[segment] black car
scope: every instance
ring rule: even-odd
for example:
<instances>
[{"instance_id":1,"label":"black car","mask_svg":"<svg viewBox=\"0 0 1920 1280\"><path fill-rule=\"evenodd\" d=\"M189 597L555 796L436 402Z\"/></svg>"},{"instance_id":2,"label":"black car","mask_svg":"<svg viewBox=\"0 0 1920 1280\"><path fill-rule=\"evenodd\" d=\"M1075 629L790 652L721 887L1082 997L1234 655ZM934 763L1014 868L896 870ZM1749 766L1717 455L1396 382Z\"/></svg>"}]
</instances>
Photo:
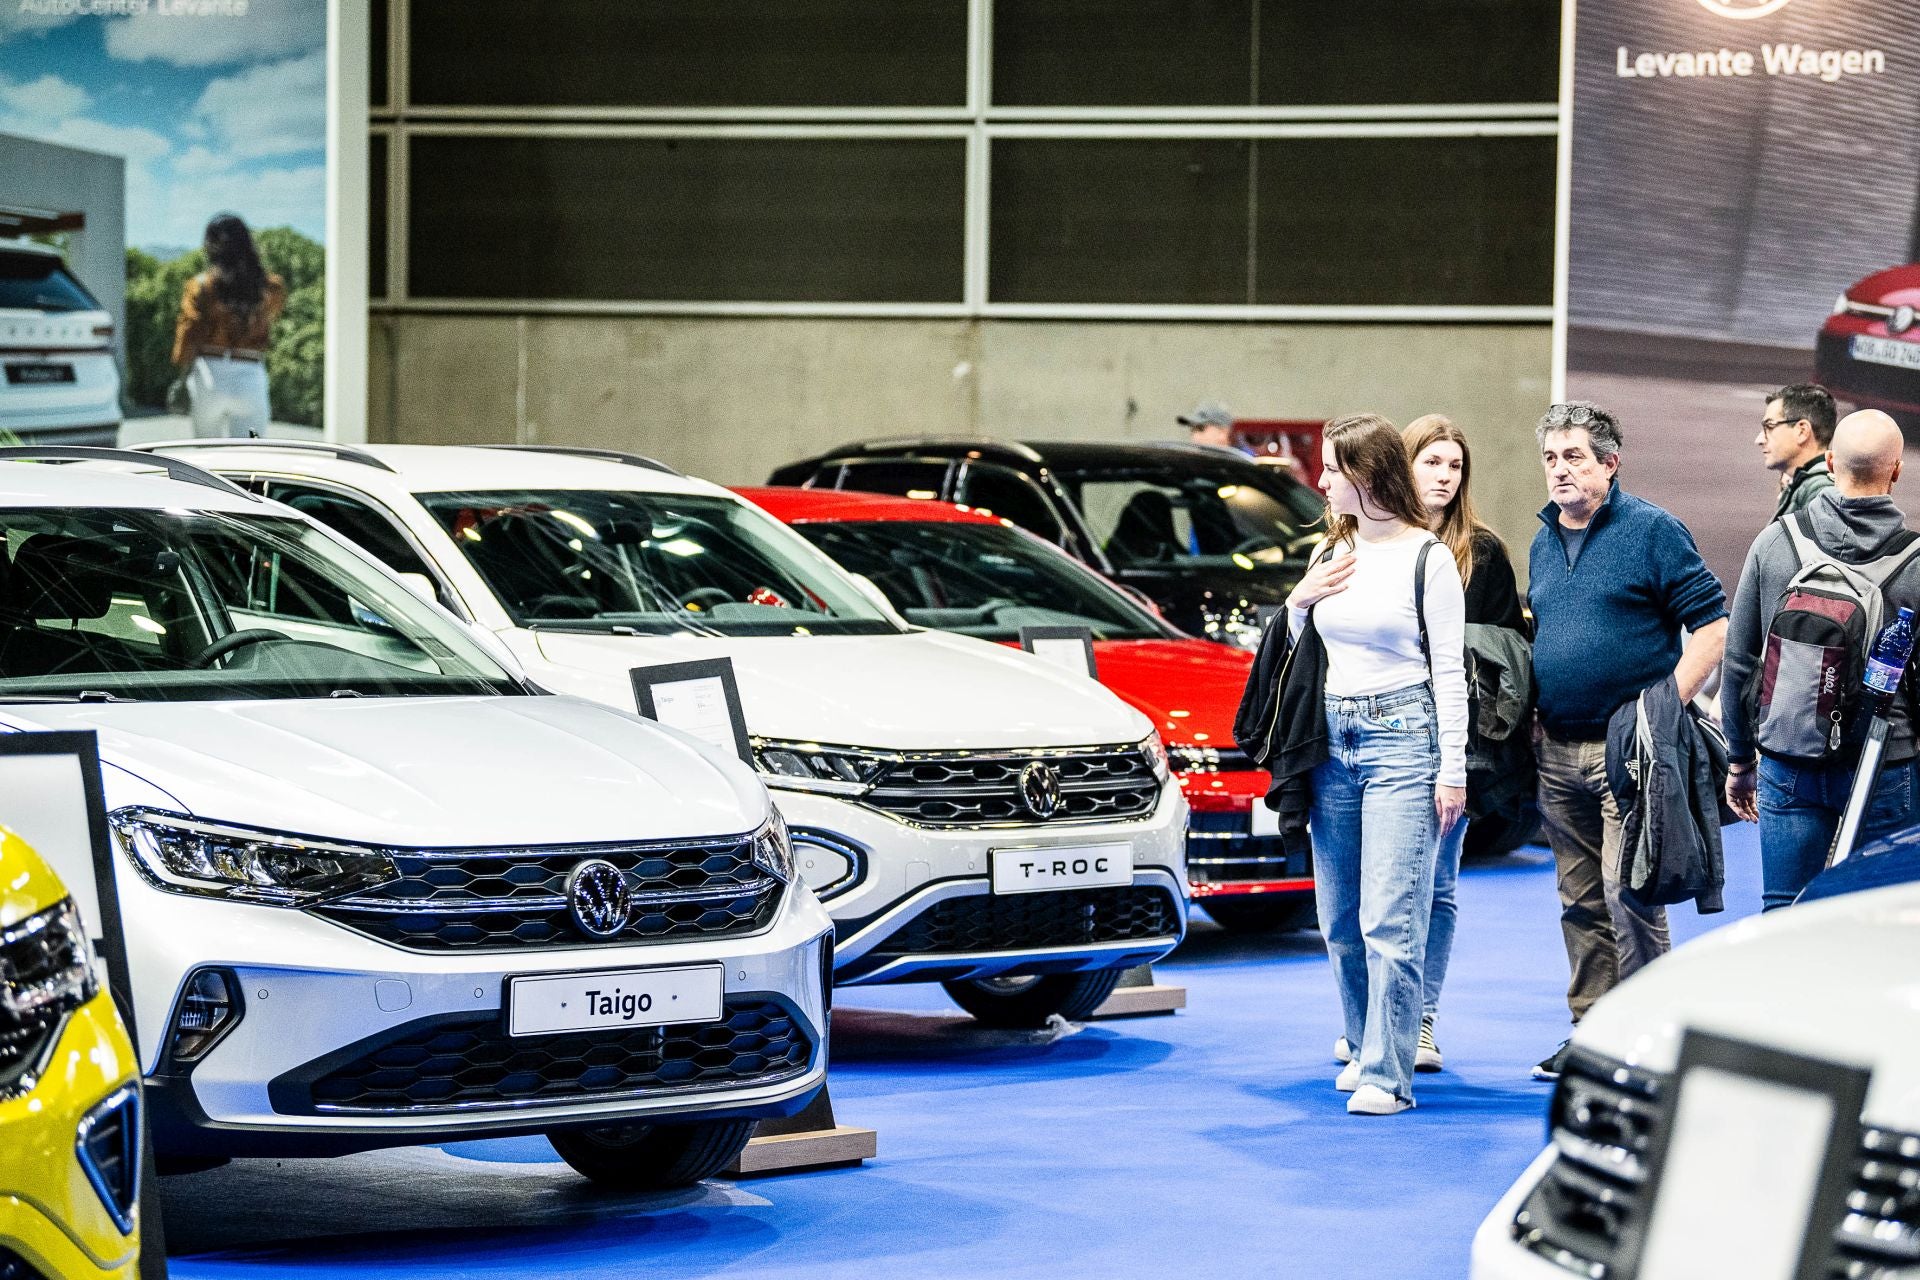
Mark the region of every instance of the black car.
<instances>
[{"instance_id":1,"label":"black car","mask_svg":"<svg viewBox=\"0 0 1920 1280\"><path fill-rule=\"evenodd\" d=\"M992 511L1060 546L1091 566L1152 600L1174 625L1196 636L1249 647L1257 645L1262 617L1280 607L1304 571L1307 556L1324 532L1322 497L1284 471L1228 450L1204 446L1073 442L1023 443L943 438L887 440L851 445L776 469L768 483L854 490L946 500Z\"/></svg>"}]
</instances>

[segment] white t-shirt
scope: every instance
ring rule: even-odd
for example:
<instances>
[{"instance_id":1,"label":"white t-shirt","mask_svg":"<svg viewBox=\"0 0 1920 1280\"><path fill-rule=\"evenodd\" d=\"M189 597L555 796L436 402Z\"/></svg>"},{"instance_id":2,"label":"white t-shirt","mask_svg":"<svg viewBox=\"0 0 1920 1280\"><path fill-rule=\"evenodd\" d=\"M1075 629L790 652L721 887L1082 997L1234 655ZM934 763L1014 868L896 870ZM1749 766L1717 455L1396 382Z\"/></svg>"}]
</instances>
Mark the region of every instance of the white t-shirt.
<instances>
[{"instance_id":1,"label":"white t-shirt","mask_svg":"<svg viewBox=\"0 0 1920 1280\"><path fill-rule=\"evenodd\" d=\"M1454 558L1427 530L1411 528L1377 543L1357 538L1352 548L1357 560L1344 590L1321 599L1312 614L1327 655L1326 693L1340 698L1383 694L1432 680L1439 727L1440 765L1437 781L1442 785L1466 785L1467 701L1464 658L1464 590ZM1435 544L1428 556L1424 609L1432 663L1422 654L1413 592L1415 567L1421 545ZM1290 609L1291 633L1297 637L1305 625L1307 610ZM1330 553L1335 557L1349 550L1344 546Z\"/></svg>"}]
</instances>

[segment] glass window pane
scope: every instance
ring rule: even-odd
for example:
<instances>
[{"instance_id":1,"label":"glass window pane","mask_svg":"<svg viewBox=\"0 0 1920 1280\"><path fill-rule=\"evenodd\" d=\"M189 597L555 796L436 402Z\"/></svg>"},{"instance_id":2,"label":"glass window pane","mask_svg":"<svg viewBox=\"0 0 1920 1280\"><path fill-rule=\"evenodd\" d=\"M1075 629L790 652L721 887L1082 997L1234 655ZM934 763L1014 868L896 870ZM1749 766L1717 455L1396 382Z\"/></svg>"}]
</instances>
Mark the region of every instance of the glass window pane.
<instances>
[{"instance_id":1,"label":"glass window pane","mask_svg":"<svg viewBox=\"0 0 1920 1280\"><path fill-rule=\"evenodd\" d=\"M1542 103L1558 100L1559 0L1264 0L1260 17L1259 100L1264 105L1521 102Z\"/></svg>"},{"instance_id":2,"label":"glass window pane","mask_svg":"<svg viewBox=\"0 0 1920 1280\"><path fill-rule=\"evenodd\" d=\"M434 105L701 106L965 105L966 97L967 0L623 0L414 0L410 7L410 96L413 103Z\"/></svg>"},{"instance_id":3,"label":"glass window pane","mask_svg":"<svg viewBox=\"0 0 1920 1280\"><path fill-rule=\"evenodd\" d=\"M1356 138L1262 140L1259 144L1257 223L1257 300L1275 304L1547 305L1551 300L1556 141L1550 137Z\"/></svg>"},{"instance_id":4,"label":"glass window pane","mask_svg":"<svg viewBox=\"0 0 1920 1280\"><path fill-rule=\"evenodd\" d=\"M1252 101L1253 0L996 0L993 13L993 100L996 105L1244 105Z\"/></svg>"},{"instance_id":5,"label":"glass window pane","mask_svg":"<svg viewBox=\"0 0 1920 1280\"><path fill-rule=\"evenodd\" d=\"M369 27L369 59L370 105L377 109L391 106L390 65L389 59L390 9L389 0L371 0Z\"/></svg>"},{"instance_id":6,"label":"glass window pane","mask_svg":"<svg viewBox=\"0 0 1920 1280\"><path fill-rule=\"evenodd\" d=\"M375 133L369 137L369 210L368 214L369 298L383 299L388 293L387 270L387 252L389 232L388 135Z\"/></svg>"},{"instance_id":7,"label":"glass window pane","mask_svg":"<svg viewBox=\"0 0 1920 1280\"><path fill-rule=\"evenodd\" d=\"M501 138L415 136L410 140L410 291L417 297L635 300L832 301L959 301L963 293L965 145L957 139Z\"/></svg>"},{"instance_id":8,"label":"glass window pane","mask_svg":"<svg viewBox=\"0 0 1920 1280\"><path fill-rule=\"evenodd\" d=\"M972 463L967 468L958 500L1009 520L1051 542L1057 543L1063 540L1064 531L1043 494L1032 481L1006 468Z\"/></svg>"},{"instance_id":9,"label":"glass window pane","mask_svg":"<svg viewBox=\"0 0 1920 1280\"><path fill-rule=\"evenodd\" d=\"M943 497L951 464L947 461L874 460L852 462L838 469L832 483L834 488L926 499L937 499Z\"/></svg>"},{"instance_id":10,"label":"glass window pane","mask_svg":"<svg viewBox=\"0 0 1920 1280\"><path fill-rule=\"evenodd\" d=\"M1248 143L1243 140L1072 140L1000 139L993 142L990 247L990 299L996 302L1164 303L1244 303L1248 301Z\"/></svg>"}]
</instances>

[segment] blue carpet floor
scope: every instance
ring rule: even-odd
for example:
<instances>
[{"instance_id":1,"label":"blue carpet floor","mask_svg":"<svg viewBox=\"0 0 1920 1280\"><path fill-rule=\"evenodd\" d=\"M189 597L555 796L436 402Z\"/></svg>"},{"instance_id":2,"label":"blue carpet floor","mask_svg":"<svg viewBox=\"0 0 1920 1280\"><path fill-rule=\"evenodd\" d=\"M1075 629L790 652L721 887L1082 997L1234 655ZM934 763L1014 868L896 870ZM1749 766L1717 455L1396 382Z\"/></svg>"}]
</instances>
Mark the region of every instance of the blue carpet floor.
<instances>
[{"instance_id":1,"label":"blue carpet floor","mask_svg":"<svg viewBox=\"0 0 1920 1280\"><path fill-rule=\"evenodd\" d=\"M1201 923L1160 977L1187 986L1191 1006L1179 1015L1095 1024L1057 1040L980 1031L931 988L843 990L835 1020L833 1090L841 1121L879 1130L880 1158L859 1169L706 1186L668 1196L605 1196L578 1179L536 1138L313 1161L249 1162L165 1182L165 1209L174 1275L189 1280L293 1276L374 1278L655 1276L793 1280L864 1273L889 1280L962 1277L1462 1277L1474 1227L1541 1145L1546 1086L1529 1081L1526 1069L1565 1036L1565 969L1550 856L1531 850L1463 874L1459 941L1438 1030L1449 1070L1419 1079L1417 1111L1389 1119L1349 1118L1332 1086L1335 999L1317 934L1249 941ZM1729 912L1704 919L1683 907L1672 918L1677 943L1758 908L1757 840L1750 826L1729 830Z\"/></svg>"}]
</instances>

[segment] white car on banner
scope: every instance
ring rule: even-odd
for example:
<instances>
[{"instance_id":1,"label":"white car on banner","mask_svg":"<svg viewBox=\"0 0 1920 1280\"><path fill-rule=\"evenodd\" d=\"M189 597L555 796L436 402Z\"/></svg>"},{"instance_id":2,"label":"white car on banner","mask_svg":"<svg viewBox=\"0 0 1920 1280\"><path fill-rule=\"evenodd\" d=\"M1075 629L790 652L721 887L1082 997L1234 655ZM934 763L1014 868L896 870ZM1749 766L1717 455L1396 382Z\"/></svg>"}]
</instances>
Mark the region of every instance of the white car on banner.
<instances>
[{"instance_id":1,"label":"white car on banner","mask_svg":"<svg viewBox=\"0 0 1920 1280\"><path fill-rule=\"evenodd\" d=\"M679 1186L726 1167L759 1117L797 1111L825 1082L830 919L794 873L786 826L751 771L639 717L533 688L488 638L420 599L363 553L296 513L171 459L101 452L176 473L168 479L93 466L0 462L0 619L0 731L93 731L98 737L152 1132L162 1162L180 1168L236 1156L315 1155L477 1136L540 1132L583 1174L623 1186Z\"/></svg>"},{"instance_id":2,"label":"white car on banner","mask_svg":"<svg viewBox=\"0 0 1920 1280\"><path fill-rule=\"evenodd\" d=\"M800 870L836 920L835 974L841 984L935 980L976 1017L1006 1025L1041 1025L1049 1016L1086 1017L1106 999L1122 970L1164 956L1185 933L1185 804L1152 723L1092 680L999 645L907 625L872 584L858 581L783 524L726 490L641 458L561 449L305 445L203 441L150 447L192 459L331 525L507 644L539 685L634 708L633 667L730 657L759 771L792 826Z\"/></svg>"},{"instance_id":3,"label":"white car on banner","mask_svg":"<svg viewBox=\"0 0 1920 1280\"><path fill-rule=\"evenodd\" d=\"M112 318L67 266L56 248L24 240L0 238L0 429L17 437L72 444L111 444L121 418L120 377L114 354Z\"/></svg>"}]
</instances>

